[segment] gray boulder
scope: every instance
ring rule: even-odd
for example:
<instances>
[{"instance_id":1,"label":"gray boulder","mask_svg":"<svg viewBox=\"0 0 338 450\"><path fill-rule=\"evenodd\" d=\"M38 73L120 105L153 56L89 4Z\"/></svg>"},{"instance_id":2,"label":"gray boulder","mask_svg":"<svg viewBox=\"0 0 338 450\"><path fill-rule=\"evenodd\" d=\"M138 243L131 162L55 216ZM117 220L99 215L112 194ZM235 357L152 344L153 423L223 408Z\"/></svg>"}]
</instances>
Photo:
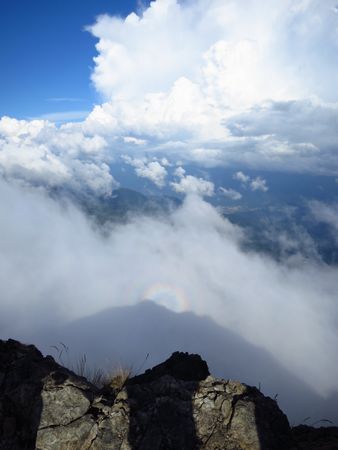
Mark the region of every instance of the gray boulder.
<instances>
[{"instance_id":1,"label":"gray boulder","mask_svg":"<svg viewBox=\"0 0 338 450\"><path fill-rule=\"evenodd\" d=\"M274 400L264 396L257 389L238 382L213 378L210 374L206 363L197 355L175 353L166 361L141 375L128 379L119 385L113 382L100 389L58 364L49 356L45 357L33 346L28 346L12 340L0 341L0 450L36 449L45 450L86 449L101 450L105 449L134 450L193 450L197 449L216 450L280 450L297 449L287 419Z\"/></svg>"}]
</instances>

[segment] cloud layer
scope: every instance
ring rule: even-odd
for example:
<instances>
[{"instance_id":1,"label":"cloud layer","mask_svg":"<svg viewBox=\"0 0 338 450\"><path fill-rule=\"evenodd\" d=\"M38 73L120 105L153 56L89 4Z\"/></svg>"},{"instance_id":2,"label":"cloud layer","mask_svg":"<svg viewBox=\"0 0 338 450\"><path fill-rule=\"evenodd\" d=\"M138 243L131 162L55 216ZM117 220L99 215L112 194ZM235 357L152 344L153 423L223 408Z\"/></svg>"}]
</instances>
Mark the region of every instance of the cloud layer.
<instances>
[{"instance_id":1,"label":"cloud layer","mask_svg":"<svg viewBox=\"0 0 338 450\"><path fill-rule=\"evenodd\" d=\"M323 395L338 389L338 370L335 356L338 343L336 294L338 279L336 270L310 263L289 267L262 256L248 254L241 250L242 232L220 216L214 208L196 196L188 196L182 207L165 219L140 217L106 231L105 236L96 230L81 213L72 207L65 208L36 190L29 192L19 187L13 187L0 181L0 197L2 208L0 262L1 305L0 310L2 336L19 336L31 330L45 327L51 321L65 323L70 320L93 314L113 306L134 304L145 299L151 299L177 312L190 311L213 318L218 324L235 332L249 342L268 351L286 368ZM167 289L154 289L159 285Z\"/></svg>"},{"instance_id":2,"label":"cloud layer","mask_svg":"<svg viewBox=\"0 0 338 450\"><path fill-rule=\"evenodd\" d=\"M107 146L105 139L97 135L85 135L81 129L75 124L65 125L58 128L52 123L44 120L35 120L31 121L19 120L3 116L0 120L0 174L8 179L13 179L27 184L44 186L48 189L58 187L67 188L77 191L89 191L99 195L109 195L116 183L110 172L109 167L102 159L102 153Z\"/></svg>"},{"instance_id":3,"label":"cloud layer","mask_svg":"<svg viewBox=\"0 0 338 450\"><path fill-rule=\"evenodd\" d=\"M172 160L192 162L204 166L225 165L338 175L338 159L336 154L338 101L337 70L337 24L338 18L335 1L303 0L207 0L190 1L156 0L137 14L133 13L125 18L102 15L87 29L97 40L92 80L98 92L102 95L103 103L95 106L83 121L56 126L48 120L19 121L5 116L0 121L0 169L7 179L14 178L32 184L46 183L55 186L65 183L73 188L82 183L88 190L101 194L108 194L115 184L109 171L111 161L126 154L135 160L143 159L145 152ZM159 188L165 184L165 169L152 161L150 166L137 167L138 175L151 178ZM252 186L264 191L264 187L258 180Z\"/></svg>"}]
</instances>

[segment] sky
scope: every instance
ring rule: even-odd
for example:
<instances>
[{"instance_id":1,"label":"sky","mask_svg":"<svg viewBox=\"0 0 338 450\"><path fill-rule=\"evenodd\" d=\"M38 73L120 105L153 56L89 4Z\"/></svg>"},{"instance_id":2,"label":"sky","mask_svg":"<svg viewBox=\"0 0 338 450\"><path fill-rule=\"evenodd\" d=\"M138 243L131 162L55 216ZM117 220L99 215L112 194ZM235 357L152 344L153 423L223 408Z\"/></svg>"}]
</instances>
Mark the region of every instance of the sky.
<instances>
[{"instance_id":1,"label":"sky","mask_svg":"<svg viewBox=\"0 0 338 450\"><path fill-rule=\"evenodd\" d=\"M337 137L337 9L334 1L310 0L259 2L207 0L191 1L159 0L146 5L124 5L124 10L115 2L98 4L86 3L79 8L73 1L69 14L66 3L60 2L47 7L33 1L37 11L22 11L6 4L2 18L9 17L2 32L6 34L2 41L3 53L8 69L3 71L0 132L3 137L0 163L5 175L33 184L48 175L50 188L60 185L75 189L80 184L97 193L108 193L119 183L109 169L114 161L121 161L134 167L136 176L156 181L155 186L171 186L173 191L194 189L199 181L191 178L168 181L169 168L181 163L194 163L204 167L234 167L325 175L337 178L338 169L335 148ZM108 3L114 7L108 14L98 15L106 10ZM98 183L96 174L101 174L103 182Z\"/></svg>"},{"instance_id":2,"label":"sky","mask_svg":"<svg viewBox=\"0 0 338 450\"><path fill-rule=\"evenodd\" d=\"M245 251L246 230L230 222L214 204L222 196L235 211L249 197L274 208L271 179L291 204L295 193L292 187L306 182L313 185L303 200L311 224L324 223L328 228L328 241L336 244L338 216L338 126L338 7L334 0L158 0L148 3L102 1L70 2L15 1L1 5L1 52L4 69L0 74L0 284L1 288L0 323L2 336L29 338L41 346L50 338L45 324L65 327L108 309L139 305L144 300L151 300L175 314L189 313L208 318L273 359L315 395L325 400L338 391L336 355L338 344L337 266L326 264L316 250L316 241L299 223L292 222L293 238L271 227L263 230L285 249L285 257L278 261L265 254ZM181 205L166 216L131 216L124 224L106 224L102 229L79 208L79 199L88 199L95 205L113 198L126 184L127 174L152 186L158 196L165 194L181 198ZM137 340L139 351L147 354L147 338ZM293 221L292 208L288 203L282 212ZM157 346L156 357L165 357L166 346Z\"/></svg>"},{"instance_id":3,"label":"sky","mask_svg":"<svg viewBox=\"0 0 338 450\"><path fill-rule=\"evenodd\" d=\"M97 16L107 13L125 16L136 8L138 2L127 0L122 1L102 0L67 1L66 0L50 1L36 0L28 2L24 0L2 1L0 14L1 66L0 83L2 87L0 94L0 116L5 114L20 118L26 118L67 111L81 111L82 115L90 110L93 104L99 101L99 96L89 82L90 74L93 67L93 56L95 55L94 38L85 30L85 26L91 24Z\"/></svg>"}]
</instances>

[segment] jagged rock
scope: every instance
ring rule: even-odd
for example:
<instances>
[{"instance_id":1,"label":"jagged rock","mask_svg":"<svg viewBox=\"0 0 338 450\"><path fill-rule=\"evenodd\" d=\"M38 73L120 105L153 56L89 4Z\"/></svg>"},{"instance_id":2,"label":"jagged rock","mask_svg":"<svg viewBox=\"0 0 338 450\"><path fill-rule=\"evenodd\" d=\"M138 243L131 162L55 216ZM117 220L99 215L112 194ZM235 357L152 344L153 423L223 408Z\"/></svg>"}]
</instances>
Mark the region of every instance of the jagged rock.
<instances>
[{"instance_id":1,"label":"jagged rock","mask_svg":"<svg viewBox=\"0 0 338 450\"><path fill-rule=\"evenodd\" d=\"M51 356L45 357L33 346L28 346L11 340L0 342L0 450L25 450L36 449L45 450L84 449L101 450L107 449L126 450L193 450L197 449L218 450L281 450L296 449L286 416L279 409L275 401L265 397L255 388L233 381L225 381L211 377L206 363L197 355L174 353L171 358L142 375L132 378L118 389L106 388L99 390L83 378L57 364Z\"/></svg>"},{"instance_id":2,"label":"jagged rock","mask_svg":"<svg viewBox=\"0 0 338 450\"><path fill-rule=\"evenodd\" d=\"M338 427L324 427L316 428L304 425L300 425L292 429L294 437L298 444L300 450L338 450Z\"/></svg>"},{"instance_id":3,"label":"jagged rock","mask_svg":"<svg viewBox=\"0 0 338 450\"><path fill-rule=\"evenodd\" d=\"M17 450L38 448L45 449L65 448L65 446L58 446L53 440L54 435L62 436L60 431L76 421L85 417L96 395L96 388L85 380L59 365L49 356L45 358L34 346L27 346L12 340L0 341L0 448ZM93 422L89 432L95 423Z\"/></svg>"},{"instance_id":4,"label":"jagged rock","mask_svg":"<svg viewBox=\"0 0 338 450\"><path fill-rule=\"evenodd\" d=\"M144 374L133 377L133 379L129 380L129 384L136 384L154 381L164 375L169 375L179 380L190 381L198 381L203 380L210 375L207 363L198 355L179 352L175 352L169 359L151 369L148 369Z\"/></svg>"}]
</instances>

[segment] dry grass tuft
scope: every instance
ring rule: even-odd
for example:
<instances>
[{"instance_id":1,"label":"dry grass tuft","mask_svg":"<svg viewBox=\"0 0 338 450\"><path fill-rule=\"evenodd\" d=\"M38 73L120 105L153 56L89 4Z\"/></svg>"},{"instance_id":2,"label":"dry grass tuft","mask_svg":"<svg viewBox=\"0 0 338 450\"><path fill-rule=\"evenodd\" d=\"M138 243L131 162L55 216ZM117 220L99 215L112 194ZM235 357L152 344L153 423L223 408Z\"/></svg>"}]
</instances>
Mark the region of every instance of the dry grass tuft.
<instances>
[{"instance_id":1,"label":"dry grass tuft","mask_svg":"<svg viewBox=\"0 0 338 450\"><path fill-rule=\"evenodd\" d=\"M132 372L132 368L126 368L121 366L117 366L119 367L114 368L111 374L107 376L106 381L104 384L106 388L107 387L116 391L118 391L122 390L128 380L131 376Z\"/></svg>"},{"instance_id":2,"label":"dry grass tuft","mask_svg":"<svg viewBox=\"0 0 338 450\"><path fill-rule=\"evenodd\" d=\"M78 375L87 379L91 383L96 386L100 388L104 386L106 378L106 376L103 370L98 368L93 369L88 366L86 353L79 357L75 364L72 361L75 359L71 357L69 349L70 348L61 342L57 345L50 346L55 350L57 354L57 359L60 364L65 367L72 371Z\"/></svg>"},{"instance_id":3,"label":"dry grass tuft","mask_svg":"<svg viewBox=\"0 0 338 450\"><path fill-rule=\"evenodd\" d=\"M89 367L86 354L84 354L77 359L74 364L74 357L71 357L69 347L61 342L57 345L51 346L57 354L57 359L60 364L69 369L78 375L85 378L94 385L99 388L105 387L117 391L122 390L128 380L132 375L134 369L123 367L121 364L116 366L109 372L99 368L95 368L93 369ZM145 360L142 364L142 367L149 355L147 354Z\"/></svg>"}]
</instances>

